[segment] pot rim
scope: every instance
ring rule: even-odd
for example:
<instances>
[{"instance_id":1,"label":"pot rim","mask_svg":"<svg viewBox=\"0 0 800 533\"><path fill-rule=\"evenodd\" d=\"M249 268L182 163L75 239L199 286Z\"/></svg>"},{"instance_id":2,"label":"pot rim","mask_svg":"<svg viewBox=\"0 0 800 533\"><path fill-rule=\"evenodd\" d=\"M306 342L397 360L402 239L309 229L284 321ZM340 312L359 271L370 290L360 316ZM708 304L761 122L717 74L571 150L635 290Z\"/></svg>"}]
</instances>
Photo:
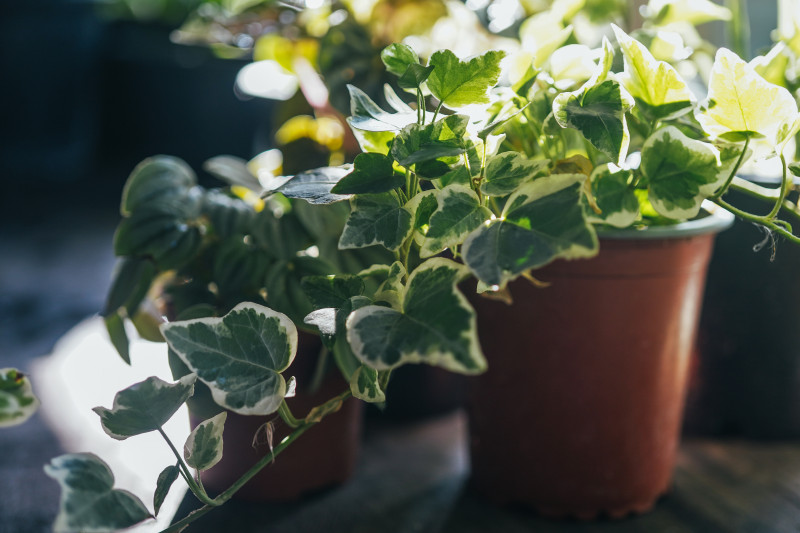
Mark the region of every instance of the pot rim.
<instances>
[{"instance_id":1,"label":"pot rim","mask_svg":"<svg viewBox=\"0 0 800 533\"><path fill-rule=\"evenodd\" d=\"M732 213L708 200L704 200L701 208L706 212L698 218L674 224L659 226L649 226L641 228L607 229L598 229L598 237L605 239L623 240L634 239L660 239L681 238L720 232L728 228L733 224L735 217Z\"/></svg>"}]
</instances>

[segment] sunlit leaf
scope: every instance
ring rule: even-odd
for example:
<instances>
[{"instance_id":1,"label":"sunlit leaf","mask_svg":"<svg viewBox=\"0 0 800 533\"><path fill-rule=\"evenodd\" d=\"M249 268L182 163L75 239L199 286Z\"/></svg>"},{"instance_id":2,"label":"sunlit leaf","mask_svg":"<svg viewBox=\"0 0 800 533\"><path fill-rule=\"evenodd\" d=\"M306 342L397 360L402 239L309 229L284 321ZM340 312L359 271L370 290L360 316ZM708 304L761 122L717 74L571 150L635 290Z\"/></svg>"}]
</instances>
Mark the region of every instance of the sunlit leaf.
<instances>
[{"instance_id":1,"label":"sunlit leaf","mask_svg":"<svg viewBox=\"0 0 800 533\"><path fill-rule=\"evenodd\" d=\"M433 53L427 65L435 67L427 80L427 85L433 95L447 106L456 108L473 104L489 102L488 90L496 84L500 74L500 62L506 53L499 51L489 51L479 56L473 57L465 61L460 60L454 53L448 50L441 50Z\"/></svg>"},{"instance_id":2,"label":"sunlit leaf","mask_svg":"<svg viewBox=\"0 0 800 533\"><path fill-rule=\"evenodd\" d=\"M631 171L618 169L612 171L608 165L602 165L595 168L590 177L592 194L601 212L597 213L587 208L587 215L590 220L621 228L628 227L636 221L639 215L639 203L633 188L630 184Z\"/></svg>"},{"instance_id":3,"label":"sunlit leaf","mask_svg":"<svg viewBox=\"0 0 800 533\"><path fill-rule=\"evenodd\" d=\"M339 249L358 248L379 244L390 250L395 250L399 248L412 231L412 215L400 202L396 195L389 193L370 195L357 195L351 201L351 212L339 241Z\"/></svg>"},{"instance_id":4,"label":"sunlit leaf","mask_svg":"<svg viewBox=\"0 0 800 533\"><path fill-rule=\"evenodd\" d=\"M389 113L380 108L368 95L356 87L348 85L351 101L351 115L348 120L351 127L360 130L376 132L387 132L400 130L406 126L417 121L416 113L412 112L400 113Z\"/></svg>"},{"instance_id":5,"label":"sunlit leaf","mask_svg":"<svg viewBox=\"0 0 800 533\"><path fill-rule=\"evenodd\" d=\"M466 236L477 228L492 216L492 212L486 207L482 205L477 195L471 188L461 185L451 185L436 193L437 209L430 217L428 230L419 255L424 258L438 254L445 249L462 243Z\"/></svg>"},{"instance_id":6,"label":"sunlit leaf","mask_svg":"<svg viewBox=\"0 0 800 533\"><path fill-rule=\"evenodd\" d=\"M490 196L504 196L510 194L523 182L537 177L546 174L550 160L530 160L521 154L514 152L507 152L498 155L489 157L486 166L486 175L481 184L481 192Z\"/></svg>"},{"instance_id":7,"label":"sunlit leaf","mask_svg":"<svg viewBox=\"0 0 800 533\"><path fill-rule=\"evenodd\" d=\"M379 153L363 153L356 156L353 171L342 178L330 191L335 194L359 194L388 192L405 184L404 175L395 173L392 158Z\"/></svg>"}]
</instances>

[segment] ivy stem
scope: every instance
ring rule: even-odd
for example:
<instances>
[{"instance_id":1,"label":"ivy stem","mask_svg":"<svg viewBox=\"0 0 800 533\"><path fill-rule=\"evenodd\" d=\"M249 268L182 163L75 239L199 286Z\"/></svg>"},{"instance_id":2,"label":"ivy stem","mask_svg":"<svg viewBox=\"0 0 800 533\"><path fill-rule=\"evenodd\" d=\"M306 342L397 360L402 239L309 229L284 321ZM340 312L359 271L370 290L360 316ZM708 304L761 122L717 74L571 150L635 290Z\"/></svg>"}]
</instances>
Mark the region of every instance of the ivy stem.
<instances>
[{"instance_id":1,"label":"ivy stem","mask_svg":"<svg viewBox=\"0 0 800 533\"><path fill-rule=\"evenodd\" d=\"M796 237L791 231L791 226L784 221L774 221L762 216L758 216L741 210L719 198L712 200L717 204L726 209L735 215L745 220L759 224L785 237L795 244L800 244L800 238Z\"/></svg>"},{"instance_id":2,"label":"ivy stem","mask_svg":"<svg viewBox=\"0 0 800 533\"><path fill-rule=\"evenodd\" d=\"M190 489L200 501L207 505L213 506L217 505L207 494L202 486L197 483L194 479L194 477L178 451L161 427L157 430L166 442L177 459L179 467Z\"/></svg>"},{"instance_id":3,"label":"ivy stem","mask_svg":"<svg viewBox=\"0 0 800 533\"><path fill-rule=\"evenodd\" d=\"M784 154L781 152L780 157L782 165L782 179L779 191L779 195L773 207L767 217L770 220L774 219L780 211L791 184L790 180L787 179L787 165Z\"/></svg>"},{"instance_id":4,"label":"ivy stem","mask_svg":"<svg viewBox=\"0 0 800 533\"><path fill-rule=\"evenodd\" d=\"M443 101L440 101L437 107L436 108L434 113L432 122L435 122L441 109L443 105Z\"/></svg>"},{"instance_id":5,"label":"ivy stem","mask_svg":"<svg viewBox=\"0 0 800 533\"><path fill-rule=\"evenodd\" d=\"M736 177L731 184L731 188L737 191L762 201L773 201L777 200L780 194L780 190L763 187L754 183ZM781 206L782 209L800 221L800 210L797 205L788 200L784 199Z\"/></svg>"},{"instance_id":6,"label":"ivy stem","mask_svg":"<svg viewBox=\"0 0 800 533\"><path fill-rule=\"evenodd\" d=\"M279 407L278 413L282 419L287 425L293 429L296 429L302 425L303 425L303 422L294 417L289 408L284 398Z\"/></svg>"},{"instance_id":7,"label":"ivy stem","mask_svg":"<svg viewBox=\"0 0 800 533\"><path fill-rule=\"evenodd\" d=\"M204 506L166 528L160 533L177 533L181 531L187 526L216 507L221 505L229 500L251 479L266 466L272 462L278 455L318 422L304 422L286 437L267 455L262 458L237 481L213 500L206 502ZM329 400L320 406L344 401L352 396L352 391L348 390ZM174 446L170 445L174 451Z\"/></svg>"},{"instance_id":8,"label":"ivy stem","mask_svg":"<svg viewBox=\"0 0 800 533\"><path fill-rule=\"evenodd\" d=\"M750 138L747 134L743 148L731 172L723 186L713 195L709 198L713 201L715 201L721 197L728 189L736 174L740 168L749 147Z\"/></svg>"}]
</instances>

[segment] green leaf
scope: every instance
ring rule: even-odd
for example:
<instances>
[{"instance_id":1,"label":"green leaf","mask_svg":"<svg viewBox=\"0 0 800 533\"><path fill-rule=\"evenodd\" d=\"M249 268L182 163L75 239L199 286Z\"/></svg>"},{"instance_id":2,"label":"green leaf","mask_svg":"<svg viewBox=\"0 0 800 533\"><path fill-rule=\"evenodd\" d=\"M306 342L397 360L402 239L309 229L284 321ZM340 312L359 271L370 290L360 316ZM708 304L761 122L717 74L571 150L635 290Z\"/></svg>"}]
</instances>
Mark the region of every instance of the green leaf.
<instances>
[{"instance_id":1,"label":"green leaf","mask_svg":"<svg viewBox=\"0 0 800 533\"><path fill-rule=\"evenodd\" d=\"M424 363L442 367L455 372L470 374L480 373L486 369L486 363L477 338L475 312L455 285L468 274L464 266L444 258L431 258L418 267L411 274L403 295L402 311L374 305L363 307L352 312L347 319L347 339L356 357L366 365L377 370L386 370L408 363Z\"/></svg>"},{"instance_id":2,"label":"green leaf","mask_svg":"<svg viewBox=\"0 0 800 533\"><path fill-rule=\"evenodd\" d=\"M430 217L436 210L438 206L437 192L435 189L425 191L416 195L409 200L405 207L409 211L413 214L413 220L412 225L414 233L414 238L418 245L422 246L425 235L429 229Z\"/></svg>"},{"instance_id":3,"label":"green leaf","mask_svg":"<svg viewBox=\"0 0 800 533\"><path fill-rule=\"evenodd\" d=\"M250 415L266 415L275 412L286 394L286 383L281 373L291 364L297 350L297 330L287 316L260 305L245 302L238 305L222 318L203 318L161 325L161 330L170 346L185 364L210 388L215 402L221 406L241 414Z\"/></svg>"},{"instance_id":4,"label":"green leaf","mask_svg":"<svg viewBox=\"0 0 800 533\"><path fill-rule=\"evenodd\" d=\"M340 167L322 167L297 174L275 190L274 192L279 192L290 198L302 199L311 204L327 204L348 199L350 196L331 193L332 188L346 175L350 172L350 168Z\"/></svg>"},{"instance_id":5,"label":"green leaf","mask_svg":"<svg viewBox=\"0 0 800 533\"><path fill-rule=\"evenodd\" d=\"M351 199L351 212L339 241L339 249L359 248L379 244L392 251L397 250L409 236L412 230L412 214L402 206L396 195L388 192L383 194L356 196Z\"/></svg>"},{"instance_id":6,"label":"green leaf","mask_svg":"<svg viewBox=\"0 0 800 533\"><path fill-rule=\"evenodd\" d=\"M486 174L481 186L481 192L489 196L504 196L511 193L524 182L546 174L550 160L529 160L524 155L514 152L507 152L498 155L489 157L486 166Z\"/></svg>"},{"instance_id":7,"label":"green leaf","mask_svg":"<svg viewBox=\"0 0 800 533\"><path fill-rule=\"evenodd\" d=\"M412 48L404 44L398 43L392 43L381 51L381 58L388 71L397 76L401 76L406 73L408 67L414 64L419 64L419 58Z\"/></svg>"},{"instance_id":8,"label":"green leaf","mask_svg":"<svg viewBox=\"0 0 800 533\"><path fill-rule=\"evenodd\" d=\"M625 88L650 116L656 119L670 118L689 111L696 101L694 96L686 83L675 69L668 63L656 60L647 48L641 43L629 36L616 25L612 25L624 59L624 73L618 77Z\"/></svg>"},{"instance_id":9,"label":"green leaf","mask_svg":"<svg viewBox=\"0 0 800 533\"><path fill-rule=\"evenodd\" d=\"M126 182L122 193L121 212L126 217L141 207L151 206L154 201L161 200L171 196L181 196L189 189L196 185L196 179L193 171L180 159L168 156L157 156L143 160L133 171Z\"/></svg>"},{"instance_id":10,"label":"green leaf","mask_svg":"<svg viewBox=\"0 0 800 533\"><path fill-rule=\"evenodd\" d=\"M731 19L732 15L730 10L709 0L650 0L646 9L649 18L654 18L653 23L660 26L664 26L675 23L689 23L693 25L697 25L716 20L726 21Z\"/></svg>"},{"instance_id":11,"label":"green leaf","mask_svg":"<svg viewBox=\"0 0 800 533\"><path fill-rule=\"evenodd\" d=\"M308 276L303 278L301 282L301 286L308 296L312 304L316 309L331 308L339 308L352 297L363 295L365 287L364 282L361 277L354 275L329 275L325 276Z\"/></svg>"},{"instance_id":12,"label":"green leaf","mask_svg":"<svg viewBox=\"0 0 800 533\"><path fill-rule=\"evenodd\" d=\"M248 233L256 216L255 210L247 203L220 190L208 190L204 195L201 210L210 223L211 229L218 237L225 238L236 235L240 236Z\"/></svg>"},{"instance_id":13,"label":"green leaf","mask_svg":"<svg viewBox=\"0 0 800 533\"><path fill-rule=\"evenodd\" d=\"M353 129L376 132L387 132L400 130L406 126L417 121L416 112L396 113L389 113L383 110L362 91L352 85L348 85L351 101L351 117L347 120Z\"/></svg>"},{"instance_id":14,"label":"green leaf","mask_svg":"<svg viewBox=\"0 0 800 533\"><path fill-rule=\"evenodd\" d=\"M649 200L657 212L663 216L675 219L692 218L698 214L702 200L725 181L726 176L718 173L719 159L718 150L712 145L687 137L672 125L659 130L648 138L642 149L642 160L641 169L649 182Z\"/></svg>"},{"instance_id":15,"label":"green leaf","mask_svg":"<svg viewBox=\"0 0 800 533\"><path fill-rule=\"evenodd\" d=\"M596 213L590 209L587 209L588 218L593 222L605 223L615 227L624 228L629 226L635 222L639 215L639 203L633 188L629 182L631 178L631 170L620 170L612 171L608 165L600 165L594 169L590 177L592 192L597 205L602 213Z\"/></svg>"},{"instance_id":16,"label":"green leaf","mask_svg":"<svg viewBox=\"0 0 800 533\"><path fill-rule=\"evenodd\" d=\"M129 365L131 365L129 345L129 340L125 329L123 317L118 313L113 313L103 317L104 323L110 339L115 349L122 359Z\"/></svg>"},{"instance_id":17,"label":"green leaf","mask_svg":"<svg viewBox=\"0 0 800 533\"><path fill-rule=\"evenodd\" d=\"M385 155L389 155L391 144L396 135L396 131L371 131L358 129L354 126L351 117L347 117L347 123L351 126L351 130L359 145L362 152L369 153L379 153Z\"/></svg>"},{"instance_id":18,"label":"green leaf","mask_svg":"<svg viewBox=\"0 0 800 533\"><path fill-rule=\"evenodd\" d=\"M500 73L500 63L506 53L501 51L489 51L479 56L473 57L465 61L460 60L454 53L448 50L441 50L433 53L427 65L434 67L427 81L427 85L432 94L446 106L456 108L469 105L489 102L489 90L497 83Z\"/></svg>"},{"instance_id":19,"label":"green leaf","mask_svg":"<svg viewBox=\"0 0 800 533\"><path fill-rule=\"evenodd\" d=\"M363 153L356 156L354 163L354 170L342 178L330 191L336 194L359 194L388 192L405 184L405 179L403 175L394 172L392 158L378 153Z\"/></svg>"},{"instance_id":20,"label":"green leaf","mask_svg":"<svg viewBox=\"0 0 800 533\"><path fill-rule=\"evenodd\" d=\"M765 137L774 146L780 143L779 134L796 120L798 113L797 103L789 91L782 87L769 83L756 73L753 68L728 49L720 48L717 53L710 77L707 107L696 117L705 131L712 136L735 141L750 137Z\"/></svg>"},{"instance_id":21,"label":"green leaf","mask_svg":"<svg viewBox=\"0 0 800 533\"><path fill-rule=\"evenodd\" d=\"M124 440L129 437L157 430L165 424L194 392L195 375L191 374L183 377L175 384L168 383L154 376L118 392L115 396L112 408L96 407L92 410L100 416L103 429L109 436L117 440Z\"/></svg>"},{"instance_id":22,"label":"green leaf","mask_svg":"<svg viewBox=\"0 0 800 533\"><path fill-rule=\"evenodd\" d=\"M594 229L586 220L580 203L582 183L586 176L578 174L544 176L525 184L507 200L502 217L480 227L465 240L462 250L464 261L479 279L488 285L503 288L507 282L527 270L540 267L557 258L572 259L590 257L597 253L598 243Z\"/></svg>"},{"instance_id":23,"label":"green leaf","mask_svg":"<svg viewBox=\"0 0 800 533\"><path fill-rule=\"evenodd\" d=\"M187 465L200 471L208 470L218 463L223 458L223 433L227 412L223 411L215 416L198 424L189 435L184 446L184 456Z\"/></svg>"},{"instance_id":24,"label":"green leaf","mask_svg":"<svg viewBox=\"0 0 800 533\"><path fill-rule=\"evenodd\" d=\"M486 207L482 206L477 194L470 188L462 185L451 185L436 193L438 209L430 216L429 227L425 239L420 251L420 257L425 258L435 255L446 249L462 243L466 236L476 229L492 216L492 212Z\"/></svg>"},{"instance_id":25,"label":"green leaf","mask_svg":"<svg viewBox=\"0 0 800 533\"><path fill-rule=\"evenodd\" d=\"M114 477L107 464L92 453L62 455L53 459L44 468L46 474L57 481L61 487L61 495L59 509L53 529L55 533L96 532L109 532L127 528L152 517L142 502L130 492L113 488Z\"/></svg>"},{"instance_id":26,"label":"green leaf","mask_svg":"<svg viewBox=\"0 0 800 533\"><path fill-rule=\"evenodd\" d=\"M133 316L148 291L156 273L155 264L148 259L123 258L118 261L112 276L112 284L107 297L103 312L104 316L117 312L120 308L124 308L127 316Z\"/></svg>"},{"instance_id":27,"label":"green leaf","mask_svg":"<svg viewBox=\"0 0 800 533\"><path fill-rule=\"evenodd\" d=\"M578 130L598 149L610 156L618 164L622 164L626 157L630 139L625 114L633 105L632 99L617 81L608 79L598 85L571 93L561 93L555 99L553 105L554 116L561 127L570 127Z\"/></svg>"},{"instance_id":28,"label":"green leaf","mask_svg":"<svg viewBox=\"0 0 800 533\"><path fill-rule=\"evenodd\" d=\"M360 365L350 377L350 387L353 397L369 403L380 403L385 402L386 398L384 391L380 388L378 374L376 370L365 365Z\"/></svg>"},{"instance_id":29,"label":"green leaf","mask_svg":"<svg viewBox=\"0 0 800 533\"><path fill-rule=\"evenodd\" d=\"M260 194L263 190L263 188L257 177L250 172L247 161L238 157L226 155L220 155L207 160L203 165L204 170L230 185L241 186Z\"/></svg>"},{"instance_id":30,"label":"green leaf","mask_svg":"<svg viewBox=\"0 0 800 533\"><path fill-rule=\"evenodd\" d=\"M415 91L429 78L434 68L431 66L424 66L417 64L411 64L406 72L398 79L398 86L404 89Z\"/></svg>"},{"instance_id":31,"label":"green leaf","mask_svg":"<svg viewBox=\"0 0 800 533\"><path fill-rule=\"evenodd\" d=\"M38 408L39 402L33 392L30 380L15 368L2 368L0 372L0 427L7 427L21 424L30 418Z\"/></svg>"},{"instance_id":32,"label":"green leaf","mask_svg":"<svg viewBox=\"0 0 800 533\"><path fill-rule=\"evenodd\" d=\"M414 164L443 157L457 156L467 151L464 139L469 118L464 115L450 115L431 124L421 125L411 124L404 128L396 137L391 150L392 157L402 166L409 167Z\"/></svg>"},{"instance_id":33,"label":"green leaf","mask_svg":"<svg viewBox=\"0 0 800 533\"><path fill-rule=\"evenodd\" d=\"M220 295L224 297L256 294L263 285L264 274L270 263L270 258L264 250L239 236L235 236L222 242L213 255L212 269L212 277L217 286Z\"/></svg>"},{"instance_id":34,"label":"green leaf","mask_svg":"<svg viewBox=\"0 0 800 533\"><path fill-rule=\"evenodd\" d=\"M167 496L172 485L177 479L179 477L180 469L174 465L170 465L163 470L159 475L157 480L156 489L154 495L154 514L158 515L161 507Z\"/></svg>"}]
</instances>

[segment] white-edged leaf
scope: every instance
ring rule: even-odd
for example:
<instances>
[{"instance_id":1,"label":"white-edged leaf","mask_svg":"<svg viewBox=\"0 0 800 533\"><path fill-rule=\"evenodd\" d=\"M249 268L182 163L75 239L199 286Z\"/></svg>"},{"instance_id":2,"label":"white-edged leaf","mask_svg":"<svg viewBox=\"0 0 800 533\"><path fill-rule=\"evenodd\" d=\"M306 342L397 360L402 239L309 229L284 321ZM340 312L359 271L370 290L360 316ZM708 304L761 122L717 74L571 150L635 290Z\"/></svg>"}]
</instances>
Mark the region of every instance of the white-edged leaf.
<instances>
[{"instance_id":1,"label":"white-edged leaf","mask_svg":"<svg viewBox=\"0 0 800 533\"><path fill-rule=\"evenodd\" d=\"M114 476L106 463L93 454L87 453L61 455L53 459L44 468L46 474L57 481L61 487L59 511L53 527L54 533L88 533L101 532L106 533L123 529L153 517L141 501L130 492L113 488Z\"/></svg>"},{"instance_id":2,"label":"white-edged leaf","mask_svg":"<svg viewBox=\"0 0 800 533\"><path fill-rule=\"evenodd\" d=\"M641 170L648 179L649 185L648 199L658 213L664 216L675 219L685 219L695 217L699 212L702 201L708 194L724 182L726 176L719 173L719 152L713 145L689 138L672 125L659 130L648 138L642 149L642 159Z\"/></svg>"},{"instance_id":3,"label":"white-edged leaf","mask_svg":"<svg viewBox=\"0 0 800 533\"><path fill-rule=\"evenodd\" d=\"M506 152L488 158L485 177L481 184L481 192L490 196L504 196L510 194L524 181L546 174L550 160L530 160L520 153L514 152Z\"/></svg>"},{"instance_id":4,"label":"white-edged leaf","mask_svg":"<svg viewBox=\"0 0 800 533\"><path fill-rule=\"evenodd\" d=\"M347 319L347 339L356 357L366 365L377 370L391 369L406 363L425 363L442 367L455 372L470 374L480 373L486 369L486 363L477 338L475 312L455 285L469 273L464 266L444 258L433 258L424 262L411 273L403 295L402 311L374 305L363 307L352 312Z\"/></svg>"},{"instance_id":5,"label":"white-edged leaf","mask_svg":"<svg viewBox=\"0 0 800 533\"><path fill-rule=\"evenodd\" d=\"M646 9L648 17L653 19L654 23L661 26L679 22L683 22L697 25L716 20L728 21L733 17L730 10L709 0L650 0Z\"/></svg>"},{"instance_id":6,"label":"white-edged leaf","mask_svg":"<svg viewBox=\"0 0 800 533\"><path fill-rule=\"evenodd\" d=\"M600 165L594 169L590 177L592 192L595 201L601 212L596 214L592 209L587 209L587 218L593 222L604 223L615 227L622 228L628 227L636 221L639 215L639 202L633 188L629 183L632 171L619 169L615 171L610 170L609 165Z\"/></svg>"},{"instance_id":7,"label":"white-edged leaf","mask_svg":"<svg viewBox=\"0 0 800 533\"><path fill-rule=\"evenodd\" d=\"M39 402L33 392L30 380L15 368L2 368L0 372L0 428L21 424L30 418L38 408Z\"/></svg>"},{"instance_id":8,"label":"white-edged leaf","mask_svg":"<svg viewBox=\"0 0 800 533\"><path fill-rule=\"evenodd\" d=\"M352 85L348 85L351 101L351 117L347 120L351 127L358 130L374 132L388 132L400 130L406 126L417 121L416 112L389 113L380 108L367 94Z\"/></svg>"},{"instance_id":9,"label":"white-edged leaf","mask_svg":"<svg viewBox=\"0 0 800 533\"><path fill-rule=\"evenodd\" d=\"M409 236L412 230L412 215L400 202L395 194L389 193L382 194L356 195L351 200L351 211L339 241L339 249L359 248L379 244L390 250L397 250Z\"/></svg>"},{"instance_id":10,"label":"white-edged leaf","mask_svg":"<svg viewBox=\"0 0 800 533\"><path fill-rule=\"evenodd\" d=\"M103 429L109 436L117 440L124 440L129 437L157 430L165 424L194 392L194 386L197 376L189 373L173 384L167 383L154 375L119 392L115 396L112 408L96 407L92 410L99 415Z\"/></svg>"},{"instance_id":11,"label":"white-edged leaf","mask_svg":"<svg viewBox=\"0 0 800 533\"><path fill-rule=\"evenodd\" d=\"M184 456L187 465L200 471L208 470L218 463L223 458L223 436L224 424L228 413L224 411L215 416L198 424L191 432L184 445Z\"/></svg>"},{"instance_id":12,"label":"white-edged leaf","mask_svg":"<svg viewBox=\"0 0 800 533\"><path fill-rule=\"evenodd\" d=\"M295 356L297 348L297 330L294 324L286 315L254 303L245 302L239 304L222 318L203 318L165 324L161 326L162 333L170 346L180 358L211 390L214 401L223 407L244 415L268 415L277 410L286 392L286 383L281 373L288 368Z\"/></svg>"},{"instance_id":13,"label":"white-edged leaf","mask_svg":"<svg viewBox=\"0 0 800 533\"><path fill-rule=\"evenodd\" d=\"M462 185L455 184L446 187L436 193L437 209L429 218L429 228L420 251L420 257L424 258L433 256L448 248L462 243L466 236L477 228L492 216L491 210L481 205L480 200L475 192L469 187Z\"/></svg>"},{"instance_id":14,"label":"white-edged leaf","mask_svg":"<svg viewBox=\"0 0 800 533\"><path fill-rule=\"evenodd\" d=\"M674 67L668 63L656 60L647 48L641 43L628 35L616 25L612 26L624 58L624 71L619 77L622 84L647 113L658 119L673 117L690 110L696 100L688 86Z\"/></svg>"},{"instance_id":15,"label":"white-edged leaf","mask_svg":"<svg viewBox=\"0 0 800 533\"><path fill-rule=\"evenodd\" d=\"M787 89L768 82L755 71L753 67L725 48L720 48L717 53L709 82L708 102L705 109L696 116L705 131L712 136L728 140L741 141L745 136L756 137L765 137L774 147L784 140L782 136L790 129L797 119L798 109L795 99Z\"/></svg>"},{"instance_id":16,"label":"white-edged leaf","mask_svg":"<svg viewBox=\"0 0 800 533\"><path fill-rule=\"evenodd\" d=\"M360 365L350 377L350 388L354 397L363 401L371 403L380 403L385 401L386 397L384 392L380 387L377 370L365 365Z\"/></svg>"}]
</instances>

